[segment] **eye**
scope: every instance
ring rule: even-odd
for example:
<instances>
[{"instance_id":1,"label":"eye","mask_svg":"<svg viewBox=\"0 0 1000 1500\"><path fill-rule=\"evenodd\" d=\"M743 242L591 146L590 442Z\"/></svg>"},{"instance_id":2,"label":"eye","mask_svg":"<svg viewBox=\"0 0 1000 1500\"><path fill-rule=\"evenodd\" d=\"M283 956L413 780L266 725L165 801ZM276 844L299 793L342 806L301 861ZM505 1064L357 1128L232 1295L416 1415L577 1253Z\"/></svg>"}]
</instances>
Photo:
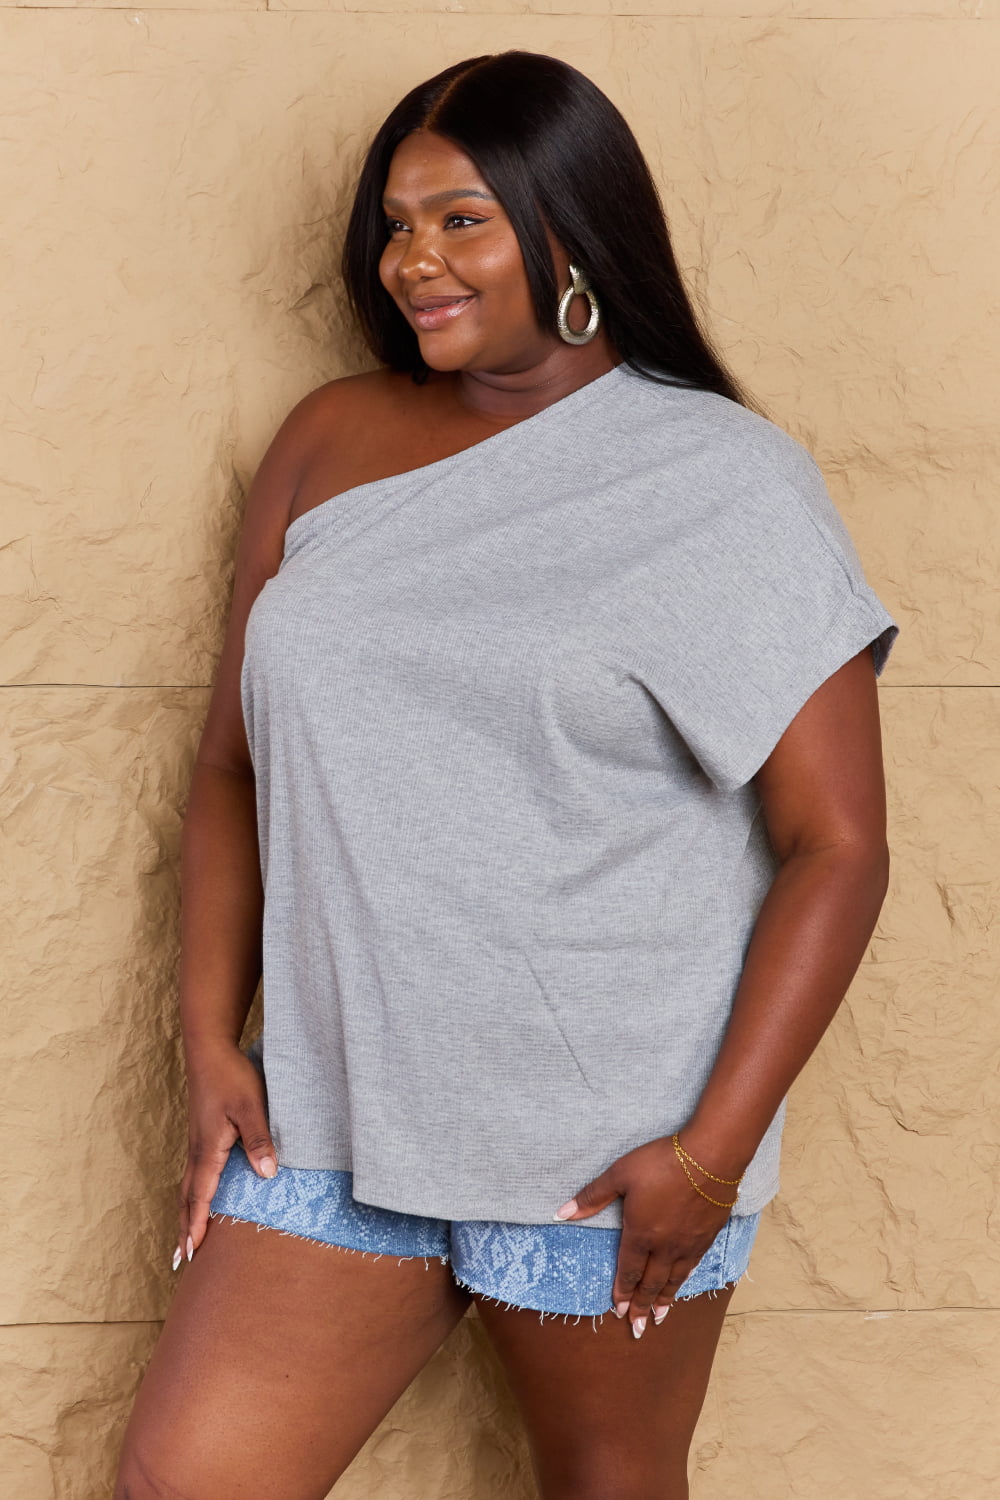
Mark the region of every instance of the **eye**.
<instances>
[{"instance_id":1,"label":"eye","mask_svg":"<svg viewBox=\"0 0 1000 1500\"><path fill-rule=\"evenodd\" d=\"M463 227L484 223L487 219L457 212L446 215L444 222L444 228ZM408 226L401 219L386 216L384 223L385 230L390 237L399 232L406 230Z\"/></svg>"}]
</instances>

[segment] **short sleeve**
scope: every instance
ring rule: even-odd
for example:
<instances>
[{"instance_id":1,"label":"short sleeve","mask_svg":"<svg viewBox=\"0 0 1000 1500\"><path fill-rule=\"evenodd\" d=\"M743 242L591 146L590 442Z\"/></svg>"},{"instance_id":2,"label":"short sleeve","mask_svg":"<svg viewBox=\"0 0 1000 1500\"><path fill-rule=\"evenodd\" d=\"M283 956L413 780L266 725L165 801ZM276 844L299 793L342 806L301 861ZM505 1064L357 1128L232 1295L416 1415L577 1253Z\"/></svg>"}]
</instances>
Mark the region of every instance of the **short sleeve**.
<instances>
[{"instance_id":1,"label":"short sleeve","mask_svg":"<svg viewBox=\"0 0 1000 1500\"><path fill-rule=\"evenodd\" d=\"M709 778L722 791L733 792L751 780L805 702L830 675L865 647L870 645L876 677L882 674L899 629L866 580L857 553L813 458L784 433L779 462L772 470L764 463L738 479L728 494L709 507L678 544L650 564L660 646L645 638L645 682Z\"/></svg>"}]
</instances>

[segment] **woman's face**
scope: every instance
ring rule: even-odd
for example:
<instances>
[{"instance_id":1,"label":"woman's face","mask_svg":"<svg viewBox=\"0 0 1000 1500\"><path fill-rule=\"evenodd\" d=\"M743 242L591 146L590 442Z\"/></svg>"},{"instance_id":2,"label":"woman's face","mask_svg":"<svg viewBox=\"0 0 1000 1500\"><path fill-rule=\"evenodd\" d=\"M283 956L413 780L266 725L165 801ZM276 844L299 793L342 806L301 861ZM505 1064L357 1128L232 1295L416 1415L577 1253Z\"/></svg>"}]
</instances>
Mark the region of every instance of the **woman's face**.
<instances>
[{"instance_id":1,"label":"woman's face","mask_svg":"<svg viewBox=\"0 0 1000 1500\"><path fill-rule=\"evenodd\" d=\"M389 237L379 262L380 279L418 337L422 357L432 369L515 373L540 363L560 341L539 328L529 290L521 249L510 220L469 157L452 142L423 129L403 139L393 155L383 197ZM551 240L560 285L568 283L568 256Z\"/></svg>"}]
</instances>

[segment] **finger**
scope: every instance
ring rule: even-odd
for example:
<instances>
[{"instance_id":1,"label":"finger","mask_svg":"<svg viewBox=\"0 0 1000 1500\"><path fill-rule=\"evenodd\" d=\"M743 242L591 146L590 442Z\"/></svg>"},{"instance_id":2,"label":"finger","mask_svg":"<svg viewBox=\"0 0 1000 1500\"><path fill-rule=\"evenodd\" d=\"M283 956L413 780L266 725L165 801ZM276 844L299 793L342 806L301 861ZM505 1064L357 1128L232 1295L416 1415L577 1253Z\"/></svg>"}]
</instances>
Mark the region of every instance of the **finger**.
<instances>
[{"instance_id":1,"label":"finger","mask_svg":"<svg viewBox=\"0 0 1000 1500\"><path fill-rule=\"evenodd\" d=\"M262 1177L271 1178L276 1175L278 1168L277 1156L262 1103L255 1100L247 1100L239 1105L232 1113L231 1117L238 1130L245 1152L255 1171Z\"/></svg>"},{"instance_id":2,"label":"finger","mask_svg":"<svg viewBox=\"0 0 1000 1500\"><path fill-rule=\"evenodd\" d=\"M672 1278L677 1275L676 1261L670 1252L659 1247L649 1254L641 1276L633 1290L629 1306L628 1314L635 1337L641 1337L646 1327L648 1319L654 1308L654 1303L661 1302L672 1286Z\"/></svg>"},{"instance_id":3,"label":"finger","mask_svg":"<svg viewBox=\"0 0 1000 1500\"><path fill-rule=\"evenodd\" d=\"M677 1293L698 1263L698 1258L688 1258L675 1261L661 1290L654 1300L652 1314L654 1323L660 1325L676 1300Z\"/></svg>"},{"instance_id":4,"label":"finger","mask_svg":"<svg viewBox=\"0 0 1000 1500\"><path fill-rule=\"evenodd\" d=\"M610 1204L621 1195L619 1189L612 1180L613 1174L609 1169L577 1192L574 1198L570 1199L559 1208L554 1215L554 1219L564 1221L574 1220L591 1216Z\"/></svg>"},{"instance_id":5,"label":"finger","mask_svg":"<svg viewBox=\"0 0 1000 1500\"><path fill-rule=\"evenodd\" d=\"M655 1300L661 1296L673 1272L673 1255L657 1246L649 1253L639 1278L635 1284L627 1308L627 1313L635 1338L642 1337Z\"/></svg>"},{"instance_id":6,"label":"finger","mask_svg":"<svg viewBox=\"0 0 1000 1500\"><path fill-rule=\"evenodd\" d=\"M260 1099L246 1098L231 1110L226 1132L228 1138L211 1148L193 1150L193 1170L187 1196L188 1234L183 1246L188 1261L204 1239L210 1214L210 1206L233 1144L239 1137L252 1168L262 1177L271 1179L278 1171L277 1154L270 1132L263 1104Z\"/></svg>"},{"instance_id":7,"label":"finger","mask_svg":"<svg viewBox=\"0 0 1000 1500\"><path fill-rule=\"evenodd\" d=\"M235 1129L230 1127L231 1138L209 1146L198 1143L193 1144L190 1151L191 1164L188 1176L186 1199L187 1231L181 1246L186 1259L190 1261L203 1240L210 1215L209 1211L231 1148L237 1137Z\"/></svg>"},{"instance_id":8,"label":"finger","mask_svg":"<svg viewBox=\"0 0 1000 1500\"><path fill-rule=\"evenodd\" d=\"M189 1230L188 1196L190 1173L190 1165L185 1170L177 1191L178 1219L178 1233L177 1244L172 1257L172 1270L176 1272L184 1258L184 1247Z\"/></svg>"},{"instance_id":9,"label":"finger","mask_svg":"<svg viewBox=\"0 0 1000 1500\"><path fill-rule=\"evenodd\" d=\"M622 1233L616 1270L612 1291L612 1301L616 1317L624 1318L629 1312L634 1292L644 1278L652 1241L650 1237L641 1233L632 1227L626 1226Z\"/></svg>"}]
</instances>

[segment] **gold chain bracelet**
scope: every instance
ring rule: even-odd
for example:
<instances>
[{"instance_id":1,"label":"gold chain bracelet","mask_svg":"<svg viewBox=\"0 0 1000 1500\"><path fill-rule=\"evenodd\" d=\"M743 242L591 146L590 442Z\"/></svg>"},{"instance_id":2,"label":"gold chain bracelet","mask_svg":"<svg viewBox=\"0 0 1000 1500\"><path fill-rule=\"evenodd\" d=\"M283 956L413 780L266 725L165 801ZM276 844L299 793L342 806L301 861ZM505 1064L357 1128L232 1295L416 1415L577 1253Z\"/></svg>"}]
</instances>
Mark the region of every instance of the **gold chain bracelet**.
<instances>
[{"instance_id":1,"label":"gold chain bracelet","mask_svg":"<svg viewBox=\"0 0 1000 1500\"><path fill-rule=\"evenodd\" d=\"M701 1189L692 1176L683 1157L678 1150L678 1159L692 1187L704 1198L708 1201L718 1206L729 1208L733 1208L738 1200L733 1200L733 1202L723 1202L712 1197Z\"/></svg>"},{"instance_id":2,"label":"gold chain bracelet","mask_svg":"<svg viewBox=\"0 0 1000 1500\"><path fill-rule=\"evenodd\" d=\"M739 1185L745 1173L736 1179L726 1179L719 1177L703 1168L680 1144L678 1135L676 1132L672 1137L675 1150L679 1156L683 1157L704 1176L724 1185Z\"/></svg>"}]
</instances>

